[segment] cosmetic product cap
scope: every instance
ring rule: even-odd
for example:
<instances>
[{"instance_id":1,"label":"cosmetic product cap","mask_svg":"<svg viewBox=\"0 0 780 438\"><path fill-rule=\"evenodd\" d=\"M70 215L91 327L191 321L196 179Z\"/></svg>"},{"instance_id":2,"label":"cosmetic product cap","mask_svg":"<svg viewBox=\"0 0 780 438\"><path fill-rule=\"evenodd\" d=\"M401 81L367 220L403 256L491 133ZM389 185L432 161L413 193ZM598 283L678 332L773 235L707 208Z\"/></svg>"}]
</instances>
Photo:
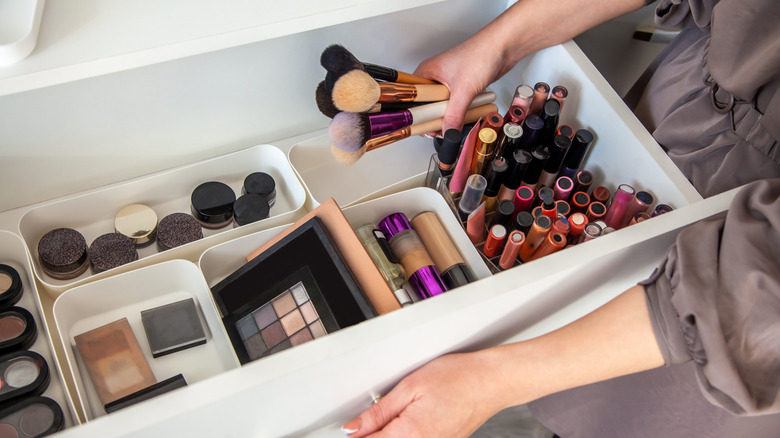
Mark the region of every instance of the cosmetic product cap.
<instances>
[{"instance_id":1,"label":"cosmetic product cap","mask_svg":"<svg viewBox=\"0 0 780 438\"><path fill-rule=\"evenodd\" d=\"M528 114L523 123L523 133L520 139L520 141L517 147L520 149L531 151L539 142L541 138L540 137L541 132L544 127L544 121L537 114Z\"/></svg>"},{"instance_id":2,"label":"cosmetic product cap","mask_svg":"<svg viewBox=\"0 0 780 438\"><path fill-rule=\"evenodd\" d=\"M574 180L575 184L573 191L576 192L582 191L587 192L593 181L593 177L592 173L586 170L582 170L577 173Z\"/></svg>"},{"instance_id":3,"label":"cosmetic product cap","mask_svg":"<svg viewBox=\"0 0 780 438\"><path fill-rule=\"evenodd\" d=\"M40 396L30 396L17 401L0 411L0 423L5 428L4 433L9 433L5 436L32 437L41 437L50 435L62 430L65 425L63 412L58 403L48 397Z\"/></svg>"},{"instance_id":4,"label":"cosmetic product cap","mask_svg":"<svg viewBox=\"0 0 780 438\"><path fill-rule=\"evenodd\" d=\"M413 301L408 291L405 288L401 287L393 291L393 292L399 302L400 305L404 307L413 304Z\"/></svg>"},{"instance_id":5,"label":"cosmetic product cap","mask_svg":"<svg viewBox=\"0 0 780 438\"><path fill-rule=\"evenodd\" d=\"M573 129L568 125L559 125L559 126L556 133L558 135L563 135L569 138L571 140L574 134Z\"/></svg>"},{"instance_id":6,"label":"cosmetic product cap","mask_svg":"<svg viewBox=\"0 0 780 438\"><path fill-rule=\"evenodd\" d=\"M487 186L487 180L481 175L476 174L468 177L467 182L458 206L460 213L467 216L479 206Z\"/></svg>"},{"instance_id":7,"label":"cosmetic product cap","mask_svg":"<svg viewBox=\"0 0 780 438\"><path fill-rule=\"evenodd\" d=\"M635 198L645 204L649 206L650 205L654 202L654 200L653 196L649 193L645 191L640 191L636 193Z\"/></svg>"},{"instance_id":8,"label":"cosmetic product cap","mask_svg":"<svg viewBox=\"0 0 780 438\"><path fill-rule=\"evenodd\" d=\"M237 226L241 226L268 218L270 211L270 207L265 197L255 194L246 194L239 197L234 204L234 221Z\"/></svg>"},{"instance_id":9,"label":"cosmetic product cap","mask_svg":"<svg viewBox=\"0 0 780 438\"><path fill-rule=\"evenodd\" d=\"M487 183L484 196L492 197L497 195L503 181L503 178L508 168L506 161L501 156L492 160L490 168L487 174L486 181Z\"/></svg>"},{"instance_id":10,"label":"cosmetic product cap","mask_svg":"<svg viewBox=\"0 0 780 438\"><path fill-rule=\"evenodd\" d=\"M58 228L46 233L40 240L37 247L40 264L45 273L54 278L62 280L72 279L84 273L89 265L87 244L82 234L75 230L68 228Z\"/></svg>"},{"instance_id":11,"label":"cosmetic product cap","mask_svg":"<svg viewBox=\"0 0 780 438\"><path fill-rule=\"evenodd\" d=\"M153 209L143 204L130 204L120 209L115 216L114 225L115 231L129 237L137 247L141 248L149 245L155 241L158 222L158 216Z\"/></svg>"},{"instance_id":12,"label":"cosmetic product cap","mask_svg":"<svg viewBox=\"0 0 780 438\"><path fill-rule=\"evenodd\" d=\"M448 129L444 134L442 140L442 144L438 151L438 155L440 163L440 170L444 176L448 176L452 171L453 166L457 160L463 136L460 130L454 129Z\"/></svg>"},{"instance_id":13,"label":"cosmetic product cap","mask_svg":"<svg viewBox=\"0 0 780 438\"><path fill-rule=\"evenodd\" d=\"M650 219L650 215L644 212L639 212L641 213L638 213L630 220L629 225L633 225L644 221Z\"/></svg>"},{"instance_id":14,"label":"cosmetic product cap","mask_svg":"<svg viewBox=\"0 0 780 438\"><path fill-rule=\"evenodd\" d=\"M388 240L392 240L395 235L406 230L412 229L410 222L404 213L399 212L388 215L380 221L377 227L386 237Z\"/></svg>"},{"instance_id":15,"label":"cosmetic product cap","mask_svg":"<svg viewBox=\"0 0 780 438\"><path fill-rule=\"evenodd\" d=\"M192 193L191 198L191 208L192 214L204 227L213 229L220 228L228 224L233 217L233 207L236 200L235 192L225 183L215 181L211 181L200 184Z\"/></svg>"},{"instance_id":16,"label":"cosmetic product cap","mask_svg":"<svg viewBox=\"0 0 780 438\"><path fill-rule=\"evenodd\" d=\"M92 272L95 274L103 272L137 260L139 256L136 247L130 238L120 233L108 233L100 236L94 240L89 249Z\"/></svg>"},{"instance_id":17,"label":"cosmetic product cap","mask_svg":"<svg viewBox=\"0 0 780 438\"><path fill-rule=\"evenodd\" d=\"M276 186L274 178L268 174L263 172L255 172L250 174L245 178L242 189L242 194L255 194L265 197L265 198L271 208L275 204L276 192Z\"/></svg>"},{"instance_id":18,"label":"cosmetic product cap","mask_svg":"<svg viewBox=\"0 0 780 438\"><path fill-rule=\"evenodd\" d=\"M594 188L591 194L592 201L597 201L602 203L606 205L611 197L610 190L603 186L599 186Z\"/></svg>"},{"instance_id":19,"label":"cosmetic product cap","mask_svg":"<svg viewBox=\"0 0 780 438\"><path fill-rule=\"evenodd\" d=\"M594 139L592 132L585 129L579 129L575 134L573 138L568 152L563 162L563 166L567 168L578 169L587 151Z\"/></svg>"},{"instance_id":20,"label":"cosmetic product cap","mask_svg":"<svg viewBox=\"0 0 780 438\"><path fill-rule=\"evenodd\" d=\"M512 105L509 109L504 117L505 124L520 124L524 120L526 113L522 107Z\"/></svg>"},{"instance_id":21,"label":"cosmetic product cap","mask_svg":"<svg viewBox=\"0 0 780 438\"><path fill-rule=\"evenodd\" d=\"M544 104L540 116L544 122L544 128L543 128L545 137L544 140L555 135L557 128L559 118L560 104L556 99L548 99Z\"/></svg>"},{"instance_id":22,"label":"cosmetic product cap","mask_svg":"<svg viewBox=\"0 0 780 438\"><path fill-rule=\"evenodd\" d=\"M550 200L554 200L554 190L548 187L543 187L538 190L540 200L544 201L549 199Z\"/></svg>"},{"instance_id":23,"label":"cosmetic product cap","mask_svg":"<svg viewBox=\"0 0 780 438\"><path fill-rule=\"evenodd\" d=\"M655 208L651 214L651 217L653 217L670 212L674 209L670 206L666 204L658 204Z\"/></svg>"},{"instance_id":24,"label":"cosmetic product cap","mask_svg":"<svg viewBox=\"0 0 780 438\"><path fill-rule=\"evenodd\" d=\"M577 192L572 196L572 201L574 208L577 212L582 212L586 209L590 202L590 197L584 192Z\"/></svg>"},{"instance_id":25,"label":"cosmetic product cap","mask_svg":"<svg viewBox=\"0 0 780 438\"><path fill-rule=\"evenodd\" d=\"M516 190L521 184L524 175L528 166L532 160L532 156L530 152L520 149L516 149L512 156L507 173L504 179L504 184L508 189Z\"/></svg>"},{"instance_id":26,"label":"cosmetic product cap","mask_svg":"<svg viewBox=\"0 0 780 438\"><path fill-rule=\"evenodd\" d=\"M157 239L158 250L163 251L189 243L203 238L203 233L202 228L199 222L189 214L181 213L172 213L161 220L158 226Z\"/></svg>"},{"instance_id":27,"label":"cosmetic product cap","mask_svg":"<svg viewBox=\"0 0 780 438\"><path fill-rule=\"evenodd\" d=\"M549 148L550 156L546 162L544 171L551 173L557 174L560 168L561 163L567 151L571 144L571 140L565 135L555 135Z\"/></svg>"},{"instance_id":28,"label":"cosmetic product cap","mask_svg":"<svg viewBox=\"0 0 780 438\"><path fill-rule=\"evenodd\" d=\"M439 137L438 136L434 137L432 141L433 141L434 149L437 154L440 152L443 141L443 137Z\"/></svg>"},{"instance_id":29,"label":"cosmetic product cap","mask_svg":"<svg viewBox=\"0 0 780 438\"><path fill-rule=\"evenodd\" d=\"M556 209L559 216L564 216L564 217L568 216L571 210L570 205L569 203L563 200L559 200L555 201L556 205Z\"/></svg>"},{"instance_id":30,"label":"cosmetic product cap","mask_svg":"<svg viewBox=\"0 0 780 438\"><path fill-rule=\"evenodd\" d=\"M37 329L35 319L29 311L21 307L14 306L0 310L0 354L6 354L16 350L27 349L34 343L37 338Z\"/></svg>"},{"instance_id":31,"label":"cosmetic product cap","mask_svg":"<svg viewBox=\"0 0 780 438\"><path fill-rule=\"evenodd\" d=\"M498 149L500 155L509 162L512 159L512 155L518 150L518 145L523 131L521 125L510 123L506 123L502 128L502 133L503 131Z\"/></svg>"},{"instance_id":32,"label":"cosmetic product cap","mask_svg":"<svg viewBox=\"0 0 780 438\"><path fill-rule=\"evenodd\" d=\"M0 264L0 308L11 306L18 302L23 293L23 284L20 276L17 270L8 265Z\"/></svg>"},{"instance_id":33,"label":"cosmetic product cap","mask_svg":"<svg viewBox=\"0 0 780 438\"><path fill-rule=\"evenodd\" d=\"M486 115L483 121L482 128L489 128L493 130L497 134L501 131L501 127L502 127L504 123L504 119L502 115L497 112L492 112ZM481 128L480 133L481 135L482 130Z\"/></svg>"},{"instance_id":34,"label":"cosmetic product cap","mask_svg":"<svg viewBox=\"0 0 780 438\"><path fill-rule=\"evenodd\" d=\"M509 227L513 212L515 207L513 201L504 199L499 202L497 209L498 217L495 223L503 225Z\"/></svg>"},{"instance_id":35,"label":"cosmetic product cap","mask_svg":"<svg viewBox=\"0 0 780 438\"><path fill-rule=\"evenodd\" d=\"M529 212L525 211L521 211L516 216L514 225L514 229L522 232L527 235L529 230L532 225L534 221L534 216Z\"/></svg>"}]
</instances>

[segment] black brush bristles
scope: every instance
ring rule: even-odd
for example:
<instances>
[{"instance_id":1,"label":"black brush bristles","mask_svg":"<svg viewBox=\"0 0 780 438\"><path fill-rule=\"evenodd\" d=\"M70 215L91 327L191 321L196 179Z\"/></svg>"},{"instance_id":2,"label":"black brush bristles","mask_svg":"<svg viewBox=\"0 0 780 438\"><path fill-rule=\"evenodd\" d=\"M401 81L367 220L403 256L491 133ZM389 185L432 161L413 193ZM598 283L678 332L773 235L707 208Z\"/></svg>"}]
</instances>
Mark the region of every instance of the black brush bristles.
<instances>
[{"instance_id":1,"label":"black brush bristles","mask_svg":"<svg viewBox=\"0 0 780 438\"><path fill-rule=\"evenodd\" d=\"M334 117L340 112L335 106L332 99L331 91L327 90L326 86L325 81L321 81L318 85L316 89L316 102L317 106L321 113L328 117L332 119Z\"/></svg>"},{"instance_id":2,"label":"black brush bristles","mask_svg":"<svg viewBox=\"0 0 780 438\"><path fill-rule=\"evenodd\" d=\"M334 44L327 47L322 53L320 60L321 65L329 72L332 72L339 76L352 70L360 70L365 72L365 67L354 55L341 45L337 44Z\"/></svg>"}]
</instances>

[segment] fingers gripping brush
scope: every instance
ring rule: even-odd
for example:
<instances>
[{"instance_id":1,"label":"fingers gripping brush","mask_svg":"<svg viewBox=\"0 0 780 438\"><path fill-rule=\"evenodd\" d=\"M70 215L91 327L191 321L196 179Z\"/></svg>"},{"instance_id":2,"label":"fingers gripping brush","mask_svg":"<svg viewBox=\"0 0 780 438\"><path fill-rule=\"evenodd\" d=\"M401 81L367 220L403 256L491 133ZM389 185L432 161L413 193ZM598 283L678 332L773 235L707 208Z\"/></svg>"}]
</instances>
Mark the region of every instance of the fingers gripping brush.
<instances>
[{"instance_id":1,"label":"fingers gripping brush","mask_svg":"<svg viewBox=\"0 0 780 438\"><path fill-rule=\"evenodd\" d=\"M335 158L343 164L353 164L362 157L365 153L410 137L441 130L443 119L438 117L437 119L405 127L389 134L371 139L365 143L362 147L357 150L352 152L343 150L331 145L331 150ZM492 112L497 111L497 106L493 103L469 109L464 116L464 123L472 123Z\"/></svg>"},{"instance_id":2,"label":"fingers gripping brush","mask_svg":"<svg viewBox=\"0 0 780 438\"><path fill-rule=\"evenodd\" d=\"M340 149L350 152L358 151L368 140L399 130L404 127L443 117L449 101L440 101L400 111L386 112L372 114L341 112L334 116L329 126L329 135L331 144ZM485 92L475 97L471 104L470 108L488 104L495 100L495 92Z\"/></svg>"}]
</instances>

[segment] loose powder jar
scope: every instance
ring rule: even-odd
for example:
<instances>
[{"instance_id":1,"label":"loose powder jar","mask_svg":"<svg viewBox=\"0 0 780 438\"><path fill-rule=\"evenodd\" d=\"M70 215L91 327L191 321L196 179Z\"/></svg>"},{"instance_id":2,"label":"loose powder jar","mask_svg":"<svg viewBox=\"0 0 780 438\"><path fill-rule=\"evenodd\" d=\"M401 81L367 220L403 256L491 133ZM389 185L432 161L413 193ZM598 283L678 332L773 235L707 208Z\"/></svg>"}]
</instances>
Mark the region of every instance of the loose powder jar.
<instances>
[{"instance_id":1,"label":"loose powder jar","mask_svg":"<svg viewBox=\"0 0 780 438\"><path fill-rule=\"evenodd\" d=\"M243 194L255 194L264 197L271 207L274 205L276 196L276 186L274 178L265 172L254 172L245 178L242 190Z\"/></svg>"},{"instance_id":2,"label":"loose powder jar","mask_svg":"<svg viewBox=\"0 0 780 438\"><path fill-rule=\"evenodd\" d=\"M202 228L199 222L189 214L181 213L173 213L163 218L158 225L157 238L157 245L159 250L163 251L189 243L203 238L203 233Z\"/></svg>"},{"instance_id":3,"label":"loose powder jar","mask_svg":"<svg viewBox=\"0 0 780 438\"><path fill-rule=\"evenodd\" d=\"M138 253L132 239L120 233L107 233L95 239L89 249L92 271L95 275L96 274L109 270L134 261L138 259Z\"/></svg>"},{"instance_id":4,"label":"loose powder jar","mask_svg":"<svg viewBox=\"0 0 780 438\"><path fill-rule=\"evenodd\" d=\"M200 185L192 192L191 199L191 210L193 217L199 221L204 228L215 229L221 228L229 224L233 218L234 204L236 200L236 196L233 190L225 183L214 181L210 181Z\"/></svg>"},{"instance_id":5,"label":"loose powder jar","mask_svg":"<svg viewBox=\"0 0 780 438\"><path fill-rule=\"evenodd\" d=\"M153 209L143 204L132 204L126 206L119 210L115 217L115 231L129 237L138 248L142 248L148 246L153 243L156 237L157 224L158 220L157 215Z\"/></svg>"},{"instance_id":6,"label":"loose powder jar","mask_svg":"<svg viewBox=\"0 0 780 438\"><path fill-rule=\"evenodd\" d=\"M89 259L86 241L82 234L75 230L68 228L57 228L45 234L38 243L38 254L41 267L46 274L56 279L67 280L77 277L86 271Z\"/></svg>"}]
</instances>

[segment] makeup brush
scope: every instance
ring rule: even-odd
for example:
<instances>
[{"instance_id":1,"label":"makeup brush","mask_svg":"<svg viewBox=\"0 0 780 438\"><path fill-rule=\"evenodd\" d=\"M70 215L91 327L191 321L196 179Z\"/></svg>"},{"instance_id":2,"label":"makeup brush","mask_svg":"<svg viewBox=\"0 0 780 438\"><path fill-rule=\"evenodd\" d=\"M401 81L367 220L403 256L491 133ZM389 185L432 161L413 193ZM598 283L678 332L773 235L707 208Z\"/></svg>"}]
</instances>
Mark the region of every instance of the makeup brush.
<instances>
[{"instance_id":1,"label":"makeup brush","mask_svg":"<svg viewBox=\"0 0 780 438\"><path fill-rule=\"evenodd\" d=\"M343 111L354 112L363 112L369 109L376 103L407 102L434 102L449 99L449 91L446 86L440 84L426 85L403 84L391 82L377 82L373 79L364 75L359 75L357 69L343 75L333 86L332 98L336 107ZM326 76L326 88L328 80Z\"/></svg>"},{"instance_id":2,"label":"makeup brush","mask_svg":"<svg viewBox=\"0 0 780 438\"><path fill-rule=\"evenodd\" d=\"M331 145L331 150L335 158L343 164L353 164L362 157L365 153L413 136L420 135L430 132L440 131L442 126L443 121L442 117L429 121L405 127L389 134L372 139L367 141L365 145L356 151L352 152L348 152ZM474 108L468 109L464 117L464 123L472 123L493 111L497 111L497 106L493 103L491 103Z\"/></svg>"},{"instance_id":3,"label":"makeup brush","mask_svg":"<svg viewBox=\"0 0 780 438\"><path fill-rule=\"evenodd\" d=\"M337 114L341 112L333 103L331 93L327 88L325 81L321 81L317 86L315 96L318 109L320 110L322 114L332 119ZM398 103L377 103L368 110L367 113L377 113L381 111L387 111L408 109L418 106L424 105L424 103L414 102L402 102Z\"/></svg>"},{"instance_id":4,"label":"makeup brush","mask_svg":"<svg viewBox=\"0 0 780 438\"><path fill-rule=\"evenodd\" d=\"M411 84L437 84L433 80L396 70L389 67L359 61L351 52L341 45L337 44L333 44L325 49L322 53L320 60L321 64L327 71L337 74L336 80L343 74L353 70L361 70L374 79L384 81Z\"/></svg>"},{"instance_id":5,"label":"makeup brush","mask_svg":"<svg viewBox=\"0 0 780 438\"><path fill-rule=\"evenodd\" d=\"M341 112L334 117L329 127L329 136L332 145L348 152L355 152L369 140L398 130L404 127L443 117L449 101L440 101L419 106L405 110L372 114ZM485 92L476 96L469 107L472 108L490 103L495 101L496 95L492 92Z\"/></svg>"}]
</instances>

